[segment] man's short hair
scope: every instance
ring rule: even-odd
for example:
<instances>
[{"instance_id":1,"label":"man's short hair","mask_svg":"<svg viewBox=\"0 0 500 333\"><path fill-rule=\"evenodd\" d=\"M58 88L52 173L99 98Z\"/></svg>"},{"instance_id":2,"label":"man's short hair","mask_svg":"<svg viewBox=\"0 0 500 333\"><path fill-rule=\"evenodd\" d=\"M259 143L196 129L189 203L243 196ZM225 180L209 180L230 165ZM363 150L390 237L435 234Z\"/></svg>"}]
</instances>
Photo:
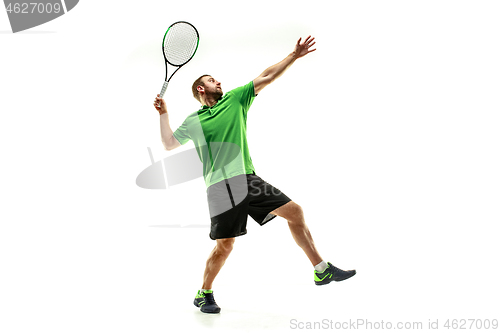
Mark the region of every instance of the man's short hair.
<instances>
[{"instance_id":1,"label":"man's short hair","mask_svg":"<svg viewBox=\"0 0 500 333\"><path fill-rule=\"evenodd\" d=\"M192 86L192 92L194 97L197 101L201 103L201 102L198 90L197 89L198 86L204 86L204 84L202 80L203 77L209 76L211 75L206 74L201 76L196 80L195 81Z\"/></svg>"}]
</instances>

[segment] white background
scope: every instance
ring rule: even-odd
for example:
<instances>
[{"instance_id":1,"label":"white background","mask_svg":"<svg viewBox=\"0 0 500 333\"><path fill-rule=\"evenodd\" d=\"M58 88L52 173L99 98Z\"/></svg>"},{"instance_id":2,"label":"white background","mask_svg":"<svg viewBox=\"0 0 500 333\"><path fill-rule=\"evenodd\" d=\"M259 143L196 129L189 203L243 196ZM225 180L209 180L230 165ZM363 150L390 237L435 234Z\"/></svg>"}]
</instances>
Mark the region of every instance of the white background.
<instances>
[{"instance_id":1,"label":"white background","mask_svg":"<svg viewBox=\"0 0 500 333\"><path fill-rule=\"evenodd\" d=\"M499 129L500 47L500 5L495 1L251 1L200 1L180 2L146 0L139 2L82 1L63 17L26 31L12 35L6 12L0 11L1 78L0 119L1 155L0 328L1 332L166 332L197 329L290 330L290 321L344 321L362 319L378 322L421 321L425 329L430 319L442 326L446 319L498 319L499 301L498 235L500 187ZM151 163L146 147L151 147L156 161L193 146L192 142L172 153L161 150L158 115L152 104L164 81L164 66L160 46L166 27L178 20L187 20L197 27L202 38L195 58L175 75L166 94L172 127L176 128L198 106L189 89L199 75L209 73L221 82L224 92L246 83L291 52L298 37L316 36L317 51L297 61L286 73L256 98L248 117L248 140L257 174L285 192L304 208L307 221L322 257L343 269L357 268L358 275L347 281L316 288L310 263L292 239L285 221L279 218L262 228L249 219L248 235L238 238L233 252L214 285L215 297L223 312L215 316L201 314L191 303L200 285L205 261L215 243L208 238L208 227L188 228L193 224L210 225L202 178L165 190L147 190L135 186L136 176Z\"/></svg>"}]
</instances>

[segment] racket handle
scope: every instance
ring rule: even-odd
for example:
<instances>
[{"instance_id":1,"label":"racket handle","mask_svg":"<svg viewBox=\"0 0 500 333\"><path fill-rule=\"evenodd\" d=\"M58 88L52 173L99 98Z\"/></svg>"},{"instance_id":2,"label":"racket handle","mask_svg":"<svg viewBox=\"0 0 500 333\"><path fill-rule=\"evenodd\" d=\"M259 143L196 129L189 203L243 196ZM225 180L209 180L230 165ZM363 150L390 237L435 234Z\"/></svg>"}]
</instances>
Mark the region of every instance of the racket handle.
<instances>
[{"instance_id":1,"label":"racket handle","mask_svg":"<svg viewBox=\"0 0 500 333\"><path fill-rule=\"evenodd\" d=\"M167 81L165 81L161 90L160 94L160 98L163 98L165 92L167 88L169 82Z\"/></svg>"}]
</instances>

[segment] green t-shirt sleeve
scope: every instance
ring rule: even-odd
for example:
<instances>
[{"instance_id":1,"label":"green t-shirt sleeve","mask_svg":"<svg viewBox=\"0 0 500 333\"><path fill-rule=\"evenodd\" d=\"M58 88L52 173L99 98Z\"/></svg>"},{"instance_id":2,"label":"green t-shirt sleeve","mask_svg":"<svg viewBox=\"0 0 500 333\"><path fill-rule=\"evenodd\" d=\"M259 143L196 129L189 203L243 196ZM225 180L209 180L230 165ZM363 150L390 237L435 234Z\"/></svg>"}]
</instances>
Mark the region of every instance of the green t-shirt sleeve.
<instances>
[{"instance_id":1,"label":"green t-shirt sleeve","mask_svg":"<svg viewBox=\"0 0 500 333\"><path fill-rule=\"evenodd\" d=\"M255 94L253 81L250 81L249 83L243 86L236 88L232 91L235 96L240 102L242 106L245 113L247 113L252 103L255 98Z\"/></svg>"},{"instance_id":2,"label":"green t-shirt sleeve","mask_svg":"<svg viewBox=\"0 0 500 333\"><path fill-rule=\"evenodd\" d=\"M181 145L183 145L189 141L190 139L191 141L191 137L189 133L187 125L187 120L189 119L186 119L180 127L173 133L174 137L178 140Z\"/></svg>"}]
</instances>

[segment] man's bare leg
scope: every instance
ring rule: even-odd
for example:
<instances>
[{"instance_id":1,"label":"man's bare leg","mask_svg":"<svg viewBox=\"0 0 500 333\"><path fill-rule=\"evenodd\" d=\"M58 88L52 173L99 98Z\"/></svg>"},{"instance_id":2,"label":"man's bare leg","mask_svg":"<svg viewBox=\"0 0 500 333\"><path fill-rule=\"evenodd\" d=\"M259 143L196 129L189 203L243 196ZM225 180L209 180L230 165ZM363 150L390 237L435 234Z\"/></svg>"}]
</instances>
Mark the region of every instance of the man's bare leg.
<instances>
[{"instance_id":1,"label":"man's bare leg","mask_svg":"<svg viewBox=\"0 0 500 333\"><path fill-rule=\"evenodd\" d=\"M313 266L315 266L323 261L316 248L309 230L305 222L304 215L301 207L293 201L291 201L271 212L272 214L285 218L288 222L290 230L296 242L303 250L311 262Z\"/></svg>"},{"instance_id":2,"label":"man's bare leg","mask_svg":"<svg viewBox=\"0 0 500 333\"><path fill-rule=\"evenodd\" d=\"M229 238L225 239L217 239L215 247L210 254L207 260L204 274L202 287L196 296L193 304L201 309L199 310L206 313L218 313L222 310L220 308L216 303L213 295L212 286L213 282L232 250L235 238Z\"/></svg>"},{"instance_id":3,"label":"man's bare leg","mask_svg":"<svg viewBox=\"0 0 500 333\"><path fill-rule=\"evenodd\" d=\"M212 289L212 283L227 259L233 248L233 245L235 241L235 238L227 238L225 239L217 239L216 242L217 242L215 247L210 254L206 264L205 272L204 272L202 289Z\"/></svg>"},{"instance_id":4,"label":"man's bare leg","mask_svg":"<svg viewBox=\"0 0 500 333\"><path fill-rule=\"evenodd\" d=\"M315 269L314 277L316 285L322 285L330 283L332 281L342 281L351 277L357 274L355 270L344 271L334 266L330 263L324 263L316 248L314 242L304 219L304 215L301 207L293 201L291 201L275 210L271 213L284 218L288 221L290 230L296 242L303 250L308 257ZM327 268L322 268L317 271L315 266L319 267L322 266Z\"/></svg>"}]
</instances>

